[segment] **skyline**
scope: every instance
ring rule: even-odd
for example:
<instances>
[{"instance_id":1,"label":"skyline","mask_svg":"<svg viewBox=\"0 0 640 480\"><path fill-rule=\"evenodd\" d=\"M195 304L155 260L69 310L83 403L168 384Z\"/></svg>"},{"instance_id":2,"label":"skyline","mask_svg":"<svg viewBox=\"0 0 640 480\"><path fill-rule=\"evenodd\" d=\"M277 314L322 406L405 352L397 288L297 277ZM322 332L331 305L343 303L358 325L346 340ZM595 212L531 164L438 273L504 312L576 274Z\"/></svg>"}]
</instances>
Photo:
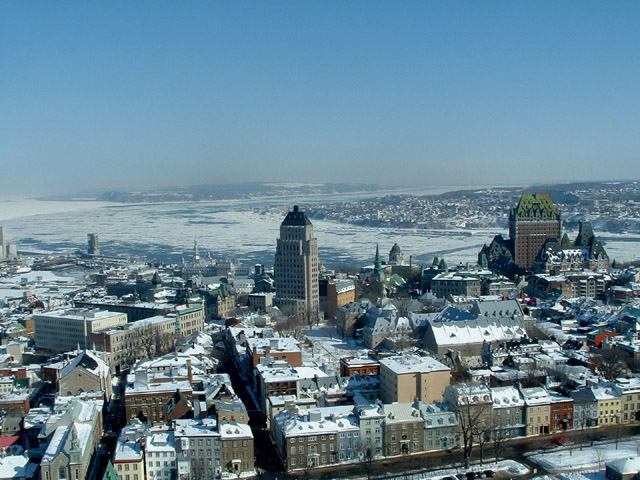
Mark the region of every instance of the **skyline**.
<instances>
[{"instance_id":1,"label":"skyline","mask_svg":"<svg viewBox=\"0 0 640 480\"><path fill-rule=\"evenodd\" d=\"M490 3L407 3L392 5L380 2L304 4L218 3L152 4L34 3L0 6L0 87L5 94L0 130L4 194L45 194L253 181L360 182L407 186L538 183L550 181L640 179L638 126L640 70L638 4L633 2Z\"/></svg>"}]
</instances>

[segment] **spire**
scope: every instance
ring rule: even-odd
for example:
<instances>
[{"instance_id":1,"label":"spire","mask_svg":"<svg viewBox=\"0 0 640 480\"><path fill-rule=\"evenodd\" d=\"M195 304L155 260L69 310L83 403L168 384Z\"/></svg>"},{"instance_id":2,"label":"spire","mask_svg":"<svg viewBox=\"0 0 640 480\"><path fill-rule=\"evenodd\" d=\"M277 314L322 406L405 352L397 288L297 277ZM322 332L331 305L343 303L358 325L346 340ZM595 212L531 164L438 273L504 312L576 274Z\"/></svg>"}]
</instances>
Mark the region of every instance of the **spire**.
<instances>
[{"instance_id":1,"label":"spire","mask_svg":"<svg viewBox=\"0 0 640 480\"><path fill-rule=\"evenodd\" d=\"M194 247L193 260L197 262L199 259L199 254L198 249L197 242L194 238Z\"/></svg>"},{"instance_id":2,"label":"spire","mask_svg":"<svg viewBox=\"0 0 640 480\"><path fill-rule=\"evenodd\" d=\"M381 270L381 262L379 252L379 246L380 245L376 244L376 252L375 259L374 268L376 272L380 272Z\"/></svg>"}]
</instances>

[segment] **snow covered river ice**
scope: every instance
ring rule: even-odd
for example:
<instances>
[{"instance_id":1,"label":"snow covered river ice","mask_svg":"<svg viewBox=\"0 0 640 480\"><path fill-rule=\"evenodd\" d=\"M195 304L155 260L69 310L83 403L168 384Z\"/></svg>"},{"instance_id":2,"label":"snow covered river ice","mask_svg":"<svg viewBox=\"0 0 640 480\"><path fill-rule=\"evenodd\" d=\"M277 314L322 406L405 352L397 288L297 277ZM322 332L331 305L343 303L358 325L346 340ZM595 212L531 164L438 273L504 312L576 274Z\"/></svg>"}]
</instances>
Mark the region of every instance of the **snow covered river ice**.
<instances>
[{"instance_id":1,"label":"snow covered river ice","mask_svg":"<svg viewBox=\"0 0 640 480\"><path fill-rule=\"evenodd\" d=\"M198 241L201 257L210 254L214 258L232 258L248 266L259 262L272 267L279 225L290 206L296 201L305 204L305 199L280 198L264 200L136 204L109 204L97 202L0 202L0 224L4 225L8 241L17 243L20 252L85 250L87 233L99 233L101 252L106 255L120 255L145 258L149 261L172 263L191 256L194 240ZM372 263L377 243L384 257L396 241L401 246L406 262L412 255L414 264L423 265L431 262L434 256L444 257L449 264L475 263L479 249L497 233L508 234L501 229L483 230L422 230L368 227L312 219L319 247L320 260L329 268ZM640 236L614 236L603 234L610 257L625 261L640 259Z\"/></svg>"}]
</instances>

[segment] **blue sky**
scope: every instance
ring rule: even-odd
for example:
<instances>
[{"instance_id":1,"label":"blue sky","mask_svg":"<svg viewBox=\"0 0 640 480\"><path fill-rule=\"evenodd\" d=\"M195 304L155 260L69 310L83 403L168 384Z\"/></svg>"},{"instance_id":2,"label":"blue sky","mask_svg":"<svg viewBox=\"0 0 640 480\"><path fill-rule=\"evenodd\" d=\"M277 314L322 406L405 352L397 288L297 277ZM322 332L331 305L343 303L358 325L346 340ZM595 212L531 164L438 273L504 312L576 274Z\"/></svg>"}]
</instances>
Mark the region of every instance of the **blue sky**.
<instances>
[{"instance_id":1,"label":"blue sky","mask_svg":"<svg viewBox=\"0 0 640 480\"><path fill-rule=\"evenodd\" d=\"M0 9L0 185L5 193L39 193L246 181L353 181L405 185L511 183L640 178L640 2L632 1L356 2L77 2L1 2Z\"/></svg>"}]
</instances>

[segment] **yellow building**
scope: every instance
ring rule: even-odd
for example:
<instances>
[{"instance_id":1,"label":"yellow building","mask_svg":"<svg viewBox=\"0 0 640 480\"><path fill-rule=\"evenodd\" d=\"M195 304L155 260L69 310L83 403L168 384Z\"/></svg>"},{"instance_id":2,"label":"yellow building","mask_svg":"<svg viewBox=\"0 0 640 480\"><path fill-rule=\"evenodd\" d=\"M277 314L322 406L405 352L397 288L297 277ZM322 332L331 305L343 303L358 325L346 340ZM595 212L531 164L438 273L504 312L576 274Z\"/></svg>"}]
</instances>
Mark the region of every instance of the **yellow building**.
<instances>
[{"instance_id":1,"label":"yellow building","mask_svg":"<svg viewBox=\"0 0 640 480\"><path fill-rule=\"evenodd\" d=\"M381 399L384 404L396 402L410 403L417 399L429 403L436 401L442 401L445 388L450 384L450 368L434 359L427 356L421 356L413 353L384 358L380 360L380 379Z\"/></svg>"},{"instance_id":2,"label":"yellow building","mask_svg":"<svg viewBox=\"0 0 640 480\"><path fill-rule=\"evenodd\" d=\"M112 461L114 468L118 474L120 480L141 480L146 478L145 470L144 451L142 445L142 440L147 433L147 425L134 418L122 431L117 442Z\"/></svg>"},{"instance_id":3,"label":"yellow building","mask_svg":"<svg viewBox=\"0 0 640 480\"><path fill-rule=\"evenodd\" d=\"M545 434L549 434L550 418L550 408L552 399L550 394L546 388L542 387L534 387L532 388L520 388L520 392L524 398L525 404L526 434L530 436Z\"/></svg>"},{"instance_id":4,"label":"yellow building","mask_svg":"<svg viewBox=\"0 0 640 480\"><path fill-rule=\"evenodd\" d=\"M611 386L596 386L592 388L597 401L597 407L598 425L603 425L620 423L621 405L621 395Z\"/></svg>"},{"instance_id":5,"label":"yellow building","mask_svg":"<svg viewBox=\"0 0 640 480\"><path fill-rule=\"evenodd\" d=\"M634 378L629 379L621 378L615 382L614 388L621 397L620 409L621 413L620 420L623 424L636 422L640 417L640 379Z\"/></svg>"}]
</instances>

